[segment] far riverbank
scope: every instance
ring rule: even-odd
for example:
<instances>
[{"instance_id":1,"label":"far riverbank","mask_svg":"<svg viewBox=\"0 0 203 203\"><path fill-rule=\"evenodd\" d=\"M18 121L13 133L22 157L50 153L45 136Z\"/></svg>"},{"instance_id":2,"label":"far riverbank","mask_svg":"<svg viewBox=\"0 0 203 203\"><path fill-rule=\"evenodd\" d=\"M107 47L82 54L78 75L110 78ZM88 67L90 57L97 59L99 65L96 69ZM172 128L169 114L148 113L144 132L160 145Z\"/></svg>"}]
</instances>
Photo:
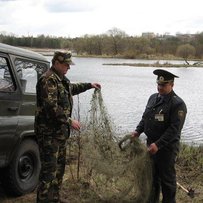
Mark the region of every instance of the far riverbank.
<instances>
[{"instance_id":1,"label":"far riverbank","mask_svg":"<svg viewBox=\"0 0 203 203\"><path fill-rule=\"evenodd\" d=\"M189 62L189 64L185 63L183 59L175 57L170 55L171 56L148 56L148 58L144 60L155 60L155 62L153 63L105 63L102 65L121 66L125 66L144 67L152 67L163 68L161 67L169 68L173 68L186 67L184 68L193 67L203 67L203 62L199 60L193 59L191 60L194 62ZM53 56L55 51L67 51L67 49L57 49L39 48L31 48L25 47L26 49L34 51L41 54L45 56ZM73 56L75 57L79 57L98 58L114 58L127 59L120 56L116 56L96 55L77 55L77 54L73 52ZM170 62L168 62L169 61L174 61L177 60L183 60L183 63L179 64L175 64ZM167 62L161 63L160 60L169 60L167 61Z\"/></svg>"},{"instance_id":2,"label":"far riverbank","mask_svg":"<svg viewBox=\"0 0 203 203\"><path fill-rule=\"evenodd\" d=\"M182 67L180 68L185 67L185 68L192 67L203 67L203 63L201 62L197 62L190 64L173 64L168 62L162 63L161 63L158 61L154 62L156 63L112 63L102 64L104 65L121 66L127 66L144 67L152 67L163 68L161 67L170 68L177 68Z\"/></svg>"}]
</instances>

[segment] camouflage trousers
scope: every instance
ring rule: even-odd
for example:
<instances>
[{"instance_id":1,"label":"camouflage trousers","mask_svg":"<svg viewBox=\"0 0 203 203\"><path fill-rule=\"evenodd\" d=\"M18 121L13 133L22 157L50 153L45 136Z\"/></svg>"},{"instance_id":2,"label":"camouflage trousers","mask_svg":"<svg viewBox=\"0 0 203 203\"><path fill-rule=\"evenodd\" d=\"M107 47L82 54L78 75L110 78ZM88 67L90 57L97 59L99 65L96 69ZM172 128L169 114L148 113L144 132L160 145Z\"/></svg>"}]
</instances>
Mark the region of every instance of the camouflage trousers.
<instances>
[{"instance_id":1,"label":"camouflage trousers","mask_svg":"<svg viewBox=\"0 0 203 203\"><path fill-rule=\"evenodd\" d=\"M59 203L59 195L65 169L66 157L66 139L64 135L54 135L50 134L48 135L43 134L45 135L38 135L37 138L40 152L41 166L41 170L39 180L39 184L37 192L37 203Z\"/></svg>"}]
</instances>

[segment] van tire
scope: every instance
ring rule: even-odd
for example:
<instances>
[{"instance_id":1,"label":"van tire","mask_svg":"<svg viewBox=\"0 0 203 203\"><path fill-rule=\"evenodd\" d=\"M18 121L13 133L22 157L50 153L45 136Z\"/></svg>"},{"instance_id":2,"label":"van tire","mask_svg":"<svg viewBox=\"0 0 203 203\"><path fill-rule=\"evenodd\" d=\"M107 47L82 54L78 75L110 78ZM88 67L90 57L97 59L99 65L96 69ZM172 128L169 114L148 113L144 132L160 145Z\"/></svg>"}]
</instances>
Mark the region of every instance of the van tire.
<instances>
[{"instance_id":1,"label":"van tire","mask_svg":"<svg viewBox=\"0 0 203 203\"><path fill-rule=\"evenodd\" d=\"M38 183L39 176L41 164L40 163L39 151L37 143L34 140L30 139L26 139L20 144L17 151L14 155L12 160L10 164L4 171L4 177L2 182L5 189L8 194L15 196L20 196L33 191L36 187Z\"/></svg>"}]
</instances>

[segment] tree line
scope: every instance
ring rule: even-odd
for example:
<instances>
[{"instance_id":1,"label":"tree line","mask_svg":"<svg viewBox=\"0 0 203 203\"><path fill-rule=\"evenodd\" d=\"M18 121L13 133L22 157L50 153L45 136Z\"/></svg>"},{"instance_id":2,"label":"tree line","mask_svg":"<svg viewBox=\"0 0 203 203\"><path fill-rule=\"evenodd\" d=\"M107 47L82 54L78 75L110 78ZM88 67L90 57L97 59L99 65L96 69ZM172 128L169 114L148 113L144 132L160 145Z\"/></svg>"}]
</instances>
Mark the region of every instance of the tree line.
<instances>
[{"instance_id":1,"label":"tree line","mask_svg":"<svg viewBox=\"0 0 203 203\"><path fill-rule=\"evenodd\" d=\"M148 59L159 58L167 58L181 57L186 60L190 58L193 59L203 59L203 33L196 34L191 37L165 36L149 38L145 37L131 36L128 35L123 31L117 28L113 28L104 34L96 35L85 35L81 37L69 38L71 37L56 37L50 36L40 35L36 37L30 36L26 36L18 37L11 35L0 34L0 42L15 46L18 46L34 48L68 49L73 51L79 55L87 55L119 57L135 59L138 58Z\"/></svg>"}]
</instances>

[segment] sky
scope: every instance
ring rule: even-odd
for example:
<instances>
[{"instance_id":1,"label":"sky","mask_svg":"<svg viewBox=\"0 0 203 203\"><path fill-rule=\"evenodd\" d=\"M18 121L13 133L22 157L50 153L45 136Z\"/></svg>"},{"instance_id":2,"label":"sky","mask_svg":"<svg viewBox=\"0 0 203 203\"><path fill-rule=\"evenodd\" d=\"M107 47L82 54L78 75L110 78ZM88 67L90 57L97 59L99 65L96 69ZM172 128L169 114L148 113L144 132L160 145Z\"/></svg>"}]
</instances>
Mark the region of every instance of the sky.
<instances>
[{"instance_id":1,"label":"sky","mask_svg":"<svg viewBox=\"0 0 203 203\"><path fill-rule=\"evenodd\" d=\"M84 36L85 34L94 35L107 33L107 31L116 28L124 32L130 36L140 36L145 32L152 32L159 35L168 34L174 35L178 33L185 34L194 34L203 32L203 0L0 0L0 33L5 34L13 34L17 36L36 36L41 35L59 37L69 37L71 38Z\"/></svg>"}]
</instances>

